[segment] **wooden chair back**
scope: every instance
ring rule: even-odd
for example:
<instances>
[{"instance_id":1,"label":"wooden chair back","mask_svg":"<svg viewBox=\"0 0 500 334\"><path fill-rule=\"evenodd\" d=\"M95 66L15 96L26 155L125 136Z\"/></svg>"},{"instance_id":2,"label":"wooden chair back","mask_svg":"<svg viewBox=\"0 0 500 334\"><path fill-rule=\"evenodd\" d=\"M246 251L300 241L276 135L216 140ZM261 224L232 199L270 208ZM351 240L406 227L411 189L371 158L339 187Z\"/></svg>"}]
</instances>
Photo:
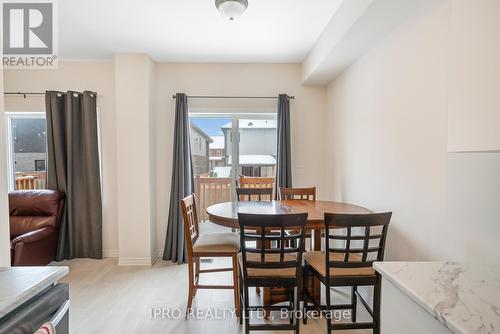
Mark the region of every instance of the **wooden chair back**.
<instances>
[{"instance_id":1,"label":"wooden chair back","mask_svg":"<svg viewBox=\"0 0 500 334\"><path fill-rule=\"evenodd\" d=\"M272 188L243 188L239 187L241 188L236 188L237 198L238 201L270 201L272 200L273 190Z\"/></svg>"},{"instance_id":2,"label":"wooden chair back","mask_svg":"<svg viewBox=\"0 0 500 334\"><path fill-rule=\"evenodd\" d=\"M304 250L305 227L307 220L307 213L274 215L250 214L238 213L238 219L240 227L240 244L242 257L243 275L246 282L248 279L248 270L256 269L279 270L295 268L296 277L293 277L292 282L298 277L300 283L302 272L302 254ZM260 284L275 284L272 279L268 280L264 279ZM286 230L292 230L294 233L287 233ZM271 229L275 233L268 233ZM279 245L273 248L272 244ZM254 255L249 259L250 254Z\"/></svg>"},{"instance_id":3,"label":"wooden chair back","mask_svg":"<svg viewBox=\"0 0 500 334\"><path fill-rule=\"evenodd\" d=\"M239 179L239 185L240 187L249 188L273 188L275 183L275 178L273 177L254 177L240 176Z\"/></svg>"},{"instance_id":4,"label":"wooden chair back","mask_svg":"<svg viewBox=\"0 0 500 334\"><path fill-rule=\"evenodd\" d=\"M280 188L280 199L283 200L308 200L315 201L316 199L316 187L311 187L307 188Z\"/></svg>"},{"instance_id":5,"label":"wooden chair back","mask_svg":"<svg viewBox=\"0 0 500 334\"><path fill-rule=\"evenodd\" d=\"M183 217L185 234L186 242L186 247L188 251L189 258L193 257L192 256L193 250L193 246L198 238L199 236L198 216L197 213L196 198L194 193L182 199L180 204Z\"/></svg>"},{"instance_id":6,"label":"wooden chair back","mask_svg":"<svg viewBox=\"0 0 500 334\"><path fill-rule=\"evenodd\" d=\"M325 218L326 254L326 272L328 278L331 268L365 268L372 267L374 261L383 261L387 233L392 213L388 212L385 213L361 214L341 214L325 213L324 220Z\"/></svg>"},{"instance_id":7,"label":"wooden chair back","mask_svg":"<svg viewBox=\"0 0 500 334\"><path fill-rule=\"evenodd\" d=\"M254 177L240 176L239 179L238 186L242 188L269 188L273 189L273 199L274 197L275 181L275 177Z\"/></svg>"}]
</instances>

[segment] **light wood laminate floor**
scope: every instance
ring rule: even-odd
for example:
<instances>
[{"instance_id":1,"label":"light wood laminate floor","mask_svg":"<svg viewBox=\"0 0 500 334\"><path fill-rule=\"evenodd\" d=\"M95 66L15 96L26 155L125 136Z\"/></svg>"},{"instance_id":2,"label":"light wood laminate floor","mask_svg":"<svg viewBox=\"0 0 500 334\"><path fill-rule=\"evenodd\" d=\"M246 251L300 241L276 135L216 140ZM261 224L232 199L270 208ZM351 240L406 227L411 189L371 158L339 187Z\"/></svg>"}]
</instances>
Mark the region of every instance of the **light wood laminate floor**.
<instances>
[{"instance_id":1,"label":"light wood laminate floor","mask_svg":"<svg viewBox=\"0 0 500 334\"><path fill-rule=\"evenodd\" d=\"M237 319L233 319L229 314L223 319L173 319L151 318L151 309L154 307L185 310L187 295L187 265L176 265L160 260L150 267L117 266L117 259L92 260L86 259L78 259L60 263L70 267L70 274L61 281L70 283L70 298L71 302L70 321L72 334L104 333L108 334L117 333L195 333L199 334L206 333L229 334L244 332ZM207 309L221 311L229 307L233 307L232 292L228 290L200 290L193 302L193 306L206 315ZM310 320L307 325L301 325L301 333L326 333L326 324L324 320ZM215 274L207 274L202 282L222 284L231 282L230 273L219 273ZM344 331L338 333L353 334L372 333L370 331ZM339 303L346 297L335 293ZM257 302L260 297L255 293L251 293Z\"/></svg>"},{"instance_id":2,"label":"light wood laminate floor","mask_svg":"<svg viewBox=\"0 0 500 334\"><path fill-rule=\"evenodd\" d=\"M187 304L188 284L187 265L179 265L159 260L152 266L118 266L116 257L101 260L79 259L57 263L54 265L68 265L71 271L62 281L70 284L70 329L72 334L125 334L134 333L147 334L166 333L227 334L244 333L243 326L239 325L238 319L231 316L230 311L225 311L234 307L232 290L199 290L193 301L193 307L201 313L201 319L185 319L176 312L184 312ZM232 284L231 272L201 275L200 282L204 284ZM324 319L310 320L307 325L301 324L301 333L309 333L313 334L326 333L326 323ZM172 310L176 319L158 318L151 318L152 308ZM230 260L214 259L213 263L202 263L202 267L230 266ZM223 231L220 227L209 224L200 224L202 233ZM348 297L340 292L333 293L335 303L349 303ZM358 321L370 320L362 306L358 305ZM251 290L252 304L261 304L260 296ZM373 331L340 331L339 334L368 334ZM262 333L287 333L285 330L280 332L259 332ZM204 317L210 313L218 318ZM279 318L279 312L274 313L274 317Z\"/></svg>"}]
</instances>

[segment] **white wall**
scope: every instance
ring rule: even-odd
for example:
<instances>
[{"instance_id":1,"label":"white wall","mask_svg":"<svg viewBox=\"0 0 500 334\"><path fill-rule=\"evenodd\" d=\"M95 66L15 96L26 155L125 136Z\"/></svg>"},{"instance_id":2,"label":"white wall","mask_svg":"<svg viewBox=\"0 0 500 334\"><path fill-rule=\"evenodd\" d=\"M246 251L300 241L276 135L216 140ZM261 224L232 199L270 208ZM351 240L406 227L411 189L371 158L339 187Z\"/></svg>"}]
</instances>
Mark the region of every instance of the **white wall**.
<instances>
[{"instance_id":1,"label":"white wall","mask_svg":"<svg viewBox=\"0 0 500 334\"><path fill-rule=\"evenodd\" d=\"M446 219L451 236L445 242L446 247L451 247L457 258L469 261L476 261L500 260L498 249L500 234L500 154L483 152L484 153L453 153L448 155L447 192L447 206ZM455 240L459 244L454 244Z\"/></svg>"},{"instance_id":2,"label":"white wall","mask_svg":"<svg viewBox=\"0 0 500 334\"><path fill-rule=\"evenodd\" d=\"M156 65L148 56L148 79L149 83L148 87L149 91L148 110L149 114L149 127L148 131L149 135L149 159L150 163L149 168L149 177L150 181L149 188L150 208L149 233L150 231L149 239L150 251L152 262L156 261L159 255L158 253L157 230L158 223L156 214L157 214L158 201L157 194L157 154L156 131L156 124L157 120L156 111L156 77L155 73Z\"/></svg>"},{"instance_id":3,"label":"white wall","mask_svg":"<svg viewBox=\"0 0 500 334\"><path fill-rule=\"evenodd\" d=\"M157 139L157 183L158 205L157 215L158 225L158 246L163 249L165 238L170 192L171 165L175 102L172 98L172 94L182 92L192 95L276 96L280 93L295 95L296 99L291 102L292 161L294 182L294 186L318 186L318 195L320 199L326 191L324 179L324 166L321 162L324 149L323 123L325 103L325 87L309 87L301 85L301 69L299 64L182 64L160 63L156 65ZM190 107L197 108L206 108L219 111L223 108L227 111L245 109L254 111L263 108L276 110L276 101L235 100L231 101L197 100L191 102Z\"/></svg>"},{"instance_id":4,"label":"white wall","mask_svg":"<svg viewBox=\"0 0 500 334\"><path fill-rule=\"evenodd\" d=\"M447 153L448 123L449 89L449 64L456 55L450 52L450 23L454 15L469 15L451 6L458 1L448 1L432 11L405 24L360 59L328 86L326 131L328 145L325 150L327 170L326 175L330 198L361 204L378 211L389 210L394 212L388 243L387 259L406 260L449 259L466 260L477 254L485 261L499 259L499 254L492 249L498 242L500 215L499 211L500 155L455 155ZM481 0L482 6L489 1Z\"/></svg>"},{"instance_id":5,"label":"white wall","mask_svg":"<svg viewBox=\"0 0 500 334\"><path fill-rule=\"evenodd\" d=\"M114 72L113 63L109 61L102 62L60 62L57 70L4 70L4 77L5 91L12 91L44 92L48 90L58 90L62 91L73 90L79 91L86 90L92 90L98 92L98 97L97 101L100 118L101 133L102 178L103 222L103 250L104 256L118 256L118 236L116 174L117 167L116 158L116 120L115 111ZM29 96L25 99L21 96L6 96L5 101L5 111L45 111L45 100L43 96Z\"/></svg>"},{"instance_id":6,"label":"white wall","mask_svg":"<svg viewBox=\"0 0 500 334\"><path fill-rule=\"evenodd\" d=\"M119 265L146 265L151 264L155 261L158 253L155 234L156 230L155 171L155 122L152 96L154 81L154 64L148 55L140 54L120 54L114 56L115 74L116 117L117 135L117 168L116 173L118 189L118 199L117 203L119 225L118 229L119 245Z\"/></svg>"},{"instance_id":7,"label":"white wall","mask_svg":"<svg viewBox=\"0 0 500 334\"><path fill-rule=\"evenodd\" d=\"M500 0L454 0L452 4L450 53L449 90L449 122L448 145L449 151L500 151L500 96L499 92L500 82L500 43L498 43L500 28Z\"/></svg>"},{"instance_id":8,"label":"white wall","mask_svg":"<svg viewBox=\"0 0 500 334\"><path fill-rule=\"evenodd\" d=\"M3 110L4 106L3 72L0 68L0 117L1 115L0 124L0 266L10 266L10 249L9 226L8 200L7 195L7 173L6 148L6 133L4 112Z\"/></svg>"}]
</instances>

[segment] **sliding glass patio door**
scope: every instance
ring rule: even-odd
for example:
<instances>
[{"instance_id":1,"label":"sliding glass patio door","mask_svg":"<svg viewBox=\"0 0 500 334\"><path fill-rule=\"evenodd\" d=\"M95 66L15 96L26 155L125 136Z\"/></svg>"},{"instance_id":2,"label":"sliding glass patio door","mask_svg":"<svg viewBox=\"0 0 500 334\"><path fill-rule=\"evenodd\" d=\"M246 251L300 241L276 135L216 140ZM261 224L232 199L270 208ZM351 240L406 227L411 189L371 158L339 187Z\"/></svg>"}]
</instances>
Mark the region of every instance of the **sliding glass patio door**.
<instances>
[{"instance_id":1,"label":"sliding glass patio door","mask_svg":"<svg viewBox=\"0 0 500 334\"><path fill-rule=\"evenodd\" d=\"M260 113L256 114L240 113L226 113L222 114L210 113L191 113L190 118L190 130L191 150L195 183L195 191L198 201L200 220L207 220L206 207L218 203L236 200L235 187L250 183L252 187L272 186L274 182L276 162L276 113Z\"/></svg>"}]
</instances>

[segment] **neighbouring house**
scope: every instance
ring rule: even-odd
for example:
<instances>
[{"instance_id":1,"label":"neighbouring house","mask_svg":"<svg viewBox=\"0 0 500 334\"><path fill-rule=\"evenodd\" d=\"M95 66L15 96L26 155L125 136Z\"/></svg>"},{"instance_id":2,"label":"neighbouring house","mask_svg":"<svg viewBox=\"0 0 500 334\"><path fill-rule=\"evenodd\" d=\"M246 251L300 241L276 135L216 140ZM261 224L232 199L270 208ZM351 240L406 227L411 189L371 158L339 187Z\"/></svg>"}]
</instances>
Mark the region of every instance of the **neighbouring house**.
<instances>
[{"instance_id":1,"label":"neighbouring house","mask_svg":"<svg viewBox=\"0 0 500 334\"><path fill-rule=\"evenodd\" d=\"M277 140L276 128L277 124L276 120L255 120L241 119L239 122L239 165L241 168L238 175L260 177L273 177L275 173ZM224 135L225 148L231 147L230 138L232 123L226 123L221 129ZM225 154L227 165L232 165L231 153L227 149Z\"/></svg>"},{"instance_id":2,"label":"neighbouring house","mask_svg":"<svg viewBox=\"0 0 500 334\"><path fill-rule=\"evenodd\" d=\"M46 121L42 118L13 118L11 121L11 127L13 142L13 149L15 173L30 173L36 171L45 171L46 151Z\"/></svg>"},{"instance_id":3,"label":"neighbouring house","mask_svg":"<svg viewBox=\"0 0 500 334\"><path fill-rule=\"evenodd\" d=\"M212 141L211 137L192 122L190 124L190 134L191 150L194 176L202 175L209 172L209 146Z\"/></svg>"},{"instance_id":4,"label":"neighbouring house","mask_svg":"<svg viewBox=\"0 0 500 334\"><path fill-rule=\"evenodd\" d=\"M47 150L46 141L47 131L46 120L43 118L34 118L22 116L10 117L10 138L11 150L13 187L18 190L27 189L44 189L46 186L46 160Z\"/></svg>"},{"instance_id":5,"label":"neighbouring house","mask_svg":"<svg viewBox=\"0 0 500 334\"><path fill-rule=\"evenodd\" d=\"M224 166L226 165L225 150L225 143L224 136L211 136L212 141L209 145L209 154L210 170L213 171L217 167Z\"/></svg>"}]
</instances>

